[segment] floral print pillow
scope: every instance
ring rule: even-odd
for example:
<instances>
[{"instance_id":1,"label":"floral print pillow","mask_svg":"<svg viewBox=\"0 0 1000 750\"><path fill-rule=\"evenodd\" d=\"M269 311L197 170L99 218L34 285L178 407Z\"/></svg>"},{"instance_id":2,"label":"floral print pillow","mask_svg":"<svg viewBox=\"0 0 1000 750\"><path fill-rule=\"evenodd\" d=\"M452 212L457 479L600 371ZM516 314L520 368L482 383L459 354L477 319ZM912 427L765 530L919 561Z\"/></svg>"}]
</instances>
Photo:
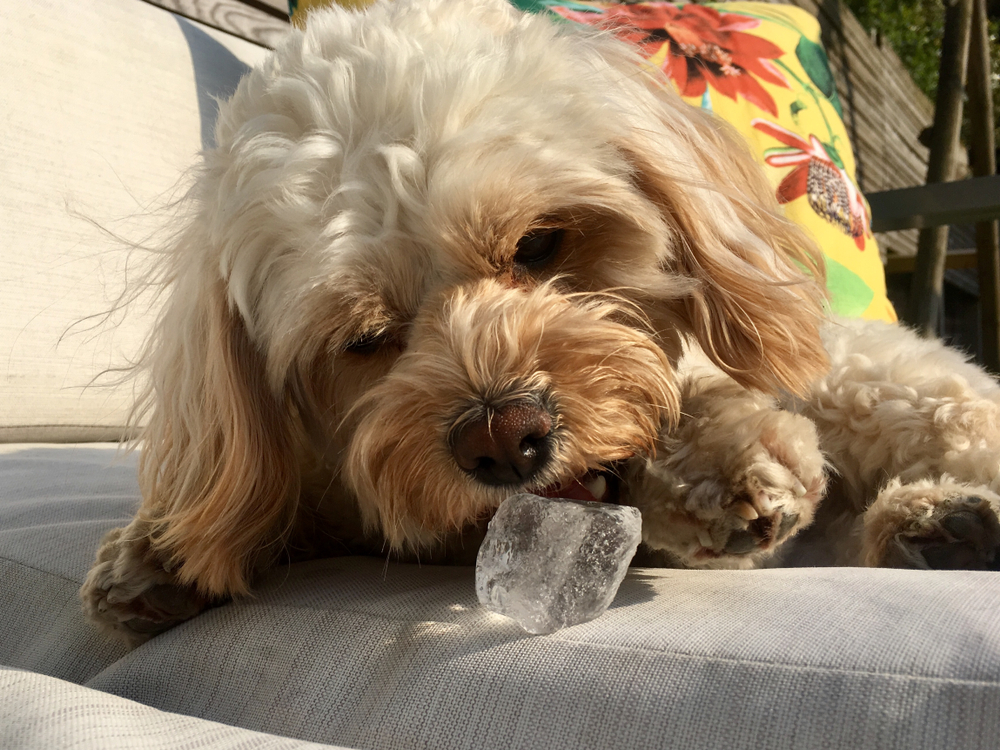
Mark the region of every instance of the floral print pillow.
<instances>
[{"instance_id":1,"label":"floral print pillow","mask_svg":"<svg viewBox=\"0 0 1000 750\"><path fill-rule=\"evenodd\" d=\"M622 38L636 45L652 63L660 67L686 101L716 113L734 125L745 137L771 177L776 196L789 217L809 229L826 255L832 311L842 315L892 321L897 318L885 291L884 269L871 231L869 209L855 182L855 160L842 119L842 109L815 18L797 7L755 2L730 2L722 4L676 4L664 2L636 2L622 3L552 0L513 0L514 4L527 11L550 13L561 19L611 29Z\"/></svg>"}]
</instances>

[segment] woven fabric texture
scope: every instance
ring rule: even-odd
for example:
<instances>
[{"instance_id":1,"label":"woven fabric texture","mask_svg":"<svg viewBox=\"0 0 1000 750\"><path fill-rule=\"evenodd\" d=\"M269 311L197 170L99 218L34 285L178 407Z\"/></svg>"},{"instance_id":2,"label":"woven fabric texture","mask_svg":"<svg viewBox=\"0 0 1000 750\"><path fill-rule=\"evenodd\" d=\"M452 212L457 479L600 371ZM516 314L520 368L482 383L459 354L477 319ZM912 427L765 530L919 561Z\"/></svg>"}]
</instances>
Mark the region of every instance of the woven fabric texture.
<instances>
[{"instance_id":1,"label":"woven fabric texture","mask_svg":"<svg viewBox=\"0 0 1000 750\"><path fill-rule=\"evenodd\" d=\"M7 750L72 748L76 750L217 750L338 750L332 746L274 736L185 716L162 712L140 704L54 678L29 672L0 668L0 745Z\"/></svg>"},{"instance_id":2,"label":"woven fabric texture","mask_svg":"<svg viewBox=\"0 0 1000 750\"><path fill-rule=\"evenodd\" d=\"M532 636L476 605L472 569L389 564L364 557L322 560L274 570L248 599L213 609L127 653L85 623L74 596L102 532L124 520L138 501L131 458L120 459L113 447L10 447L0 458L0 633L0 663L67 679L159 709L283 736L360 748L651 748L662 747L993 748L1000 731L1000 576L993 573L810 568L739 572L633 569L610 610L598 620L547 636Z\"/></svg>"}]
</instances>

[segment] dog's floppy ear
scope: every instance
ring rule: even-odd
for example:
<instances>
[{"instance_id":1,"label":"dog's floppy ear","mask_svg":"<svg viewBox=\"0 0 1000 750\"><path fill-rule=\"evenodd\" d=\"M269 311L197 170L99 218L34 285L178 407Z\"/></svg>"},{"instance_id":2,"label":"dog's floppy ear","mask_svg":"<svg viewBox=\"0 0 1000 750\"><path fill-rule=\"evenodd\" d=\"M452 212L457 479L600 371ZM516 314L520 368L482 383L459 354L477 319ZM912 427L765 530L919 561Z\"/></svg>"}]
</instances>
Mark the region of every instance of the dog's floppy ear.
<instances>
[{"instance_id":1,"label":"dog's floppy ear","mask_svg":"<svg viewBox=\"0 0 1000 750\"><path fill-rule=\"evenodd\" d=\"M645 102L637 102L636 122L620 147L634 170L634 182L658 208L672 236L670 256L662 262L668 272L692 279L693 291L682 299L678 323L692 333L710 358L740 384L770 392L782 389L801 394L828 364L819 333L825 299L823 259L818 247L799 226L784 218L771 186L740 135L717 117L684 103L661 79L651 75Z\"/></svg>"},{"instance_id":2,"label":"dog's floppy ear","mask_svg":"<svg viewBox=\"0 0 1000 750\"><path fill-rule=\"evenodd\" d=\"M176 250L178 275L168 280L170 297L146 349L145 367L149 377L145 398L141 399L134 418L148 420L141 432L140 484L144 501L138 515L151 523L153 549L174 567L181 583L195 583L203 594L218 596L246 593L249 575L260 554L270 545L271 552L288 525L298 498L299 475L295 457L295 437L287 398L267 382L263 355L249 335L240 314L232 308L222 280L197 259L196 245L207 242L197 223L181 239Z\"/></svg>"}]
</instances>

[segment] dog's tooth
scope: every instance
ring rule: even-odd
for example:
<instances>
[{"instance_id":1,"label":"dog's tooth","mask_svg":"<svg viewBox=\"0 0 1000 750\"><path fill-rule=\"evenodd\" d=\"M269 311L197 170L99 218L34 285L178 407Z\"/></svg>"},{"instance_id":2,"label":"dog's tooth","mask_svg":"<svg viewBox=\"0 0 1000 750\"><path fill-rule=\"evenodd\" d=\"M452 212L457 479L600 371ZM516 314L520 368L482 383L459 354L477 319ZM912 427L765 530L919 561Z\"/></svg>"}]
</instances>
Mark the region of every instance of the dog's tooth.
<instances>
[{"instance_id":1,"label":"dog's tooth","mask_svg":"<svg viewBox=\"0 0 1000 750\"><path fill-rule=\"evenodd\" d=\"M796 478L793 490L797 497L802 497L807 494L807 490L803 483Z\"/></svg>"},{"instance_id":2,"label":"dog's tooth","mask_svg":"<svg viewBox=\"0 0 1000 750\"><path fill-rule=\"evenodd\" d=\"M769 515L773 512L774 508L770 498L765 495L761 494L755 498L754 504L761 515Z\"/></svg>"},{"instance_id":3,"label":"dog's tooth","mask_svg":"<svg viewBox=\"0 0 1000 750\"><path fill-rule=\"evenodd\" d=\"M759 517L758 513L751 504L745 501L741 501L734 504L733 511L740 517L747 521L753 521Z\"/></svg>"},{"instance_id":4,"label":"dog's tooth","mask_svg":"<svg viewBox=\"0 0 1000 750\"><path fill-rule=\"evenodd\" d=\"M713 541L709 532L705 529L700 529L696 532L700 543L704 548L711 549L713 548Z\"/></svg>"},{"instance_id":5,"label":"dog's tooth","mask_svg":"<svg viewBox=\"0 0 1000 750\"><path fill-rule=\"evenodd\" d=\"M596 500L602 501L607 491L607 481L603 475L598 474L595 478L586 484L585 487Z\"/></svg>"}]
</instances>

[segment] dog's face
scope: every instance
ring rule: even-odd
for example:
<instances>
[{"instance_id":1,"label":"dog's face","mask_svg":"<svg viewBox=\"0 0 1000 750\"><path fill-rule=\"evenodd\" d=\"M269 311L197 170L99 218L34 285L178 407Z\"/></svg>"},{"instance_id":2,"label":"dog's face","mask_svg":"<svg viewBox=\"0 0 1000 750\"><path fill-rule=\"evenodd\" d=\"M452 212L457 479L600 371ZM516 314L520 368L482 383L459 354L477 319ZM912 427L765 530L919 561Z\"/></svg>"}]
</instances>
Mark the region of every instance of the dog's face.
<instances>
[{"instance_id":1,"label":"dog's face","mask_svg":"<svg viewBox=\"0 0 1000 750\"><path fill-rule=\"evenodd\" d=\"M377 4L363 14L337 10L315 13L309 26L248 77L221 113L216 142L195 192L198 213L170 259L170 299L150 349L151 399L143 462L146 494L160 495L166 518L161 542L189 560L192 535L236 551L293 516L303 464L320 461L392 544L420 543L475 520L520 489L604 494L602 471L653 448L658 431L679 412L672 363L688 335L742 384L771 391L802 389L825 363L817 333L821 294L799 271L818 271L812 244L781 216L766 180L727 129L679 101L624 43L517 12L501 1L400 0Z\"/></svg>"}]
</instances>

